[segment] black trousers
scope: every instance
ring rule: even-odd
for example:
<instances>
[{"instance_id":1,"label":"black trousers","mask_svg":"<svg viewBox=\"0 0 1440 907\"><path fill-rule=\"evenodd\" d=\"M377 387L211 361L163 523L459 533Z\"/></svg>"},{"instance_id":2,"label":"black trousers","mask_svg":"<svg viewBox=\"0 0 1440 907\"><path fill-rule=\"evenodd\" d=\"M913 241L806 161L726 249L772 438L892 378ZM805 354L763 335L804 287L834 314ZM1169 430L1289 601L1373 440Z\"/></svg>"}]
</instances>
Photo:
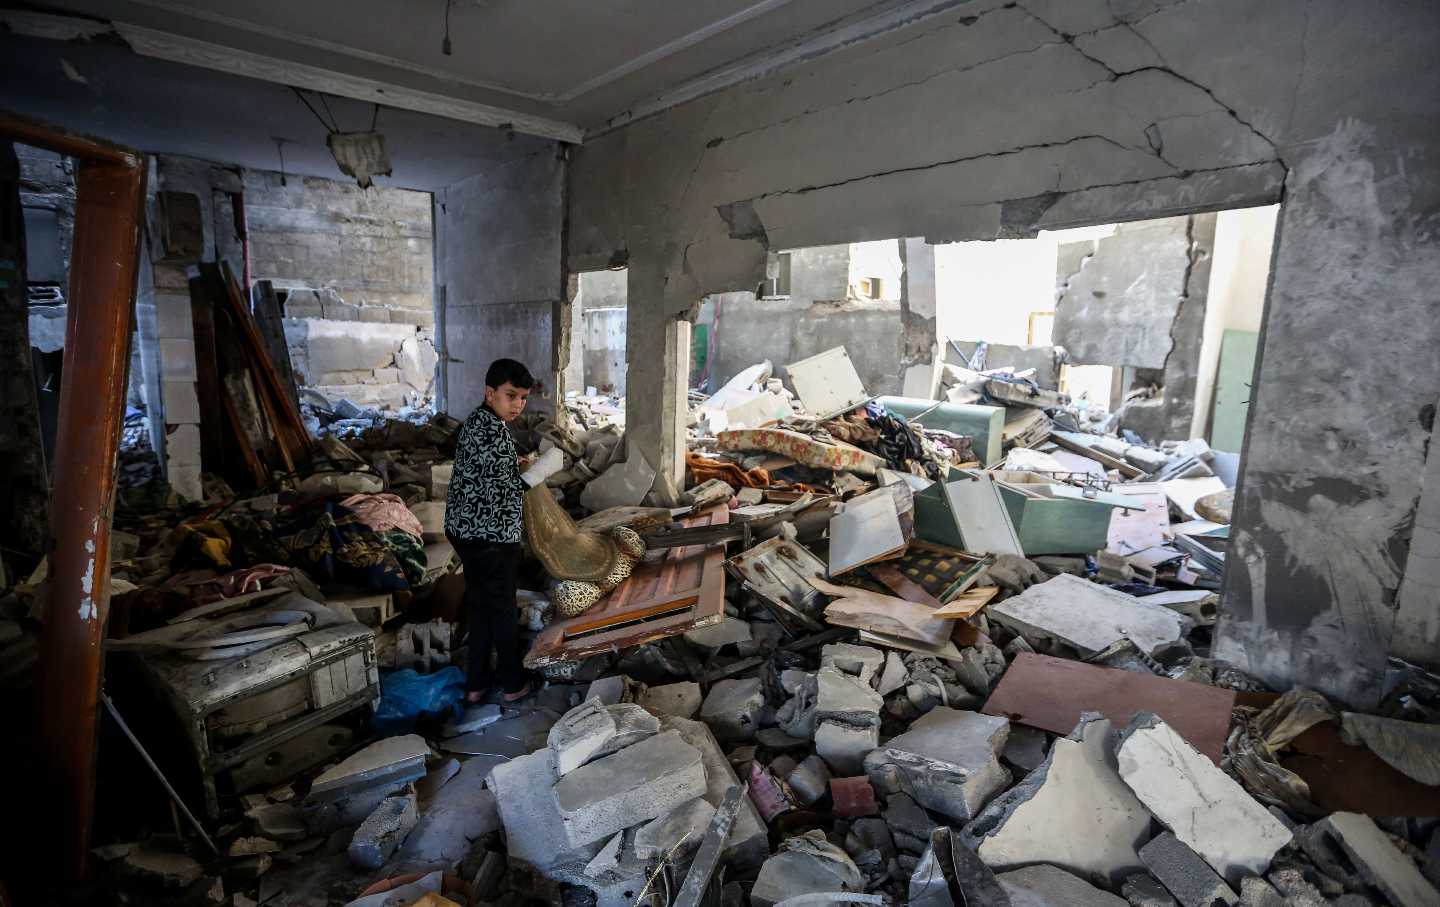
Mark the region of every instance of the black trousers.
<instances>
[{"instance_id":1,"label":"black trousers","mask_svg":"<svg viewBox=\"0 0 1440 907\"><path fill-rule=\"evenodd\" d=\"M521 545L448 538L462 562L465 585L464 601L468 619L467 692L478 692L497 684L506 692L517 692L525 683L517 624L516 581ZM490 671L493 652L496 669Z\"/></svg>"}]
</instances>

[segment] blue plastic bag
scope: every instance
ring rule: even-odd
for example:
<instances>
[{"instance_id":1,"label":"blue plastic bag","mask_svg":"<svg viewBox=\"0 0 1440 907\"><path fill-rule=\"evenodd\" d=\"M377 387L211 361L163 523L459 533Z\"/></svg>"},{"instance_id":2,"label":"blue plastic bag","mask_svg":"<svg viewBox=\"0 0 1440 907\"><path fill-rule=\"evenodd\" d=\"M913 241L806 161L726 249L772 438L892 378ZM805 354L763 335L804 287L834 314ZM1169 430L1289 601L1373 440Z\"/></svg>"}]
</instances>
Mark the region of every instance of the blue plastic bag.
<instances>
[{"instance_id":1,"label":"blue plastic bag","mask_svg":"<svg viewBox=\"0 0 1440 907\"><path fill-rule=\"evenodd\" d=\"M420 674L411 668L390 672L381 682L381 700L372 719L373 728L382 736L410 732L422 715L442 715L447 712L458 713L465 688L465 676L458 667L452 666L431 674Z\"/></svg>"}]
</instances>

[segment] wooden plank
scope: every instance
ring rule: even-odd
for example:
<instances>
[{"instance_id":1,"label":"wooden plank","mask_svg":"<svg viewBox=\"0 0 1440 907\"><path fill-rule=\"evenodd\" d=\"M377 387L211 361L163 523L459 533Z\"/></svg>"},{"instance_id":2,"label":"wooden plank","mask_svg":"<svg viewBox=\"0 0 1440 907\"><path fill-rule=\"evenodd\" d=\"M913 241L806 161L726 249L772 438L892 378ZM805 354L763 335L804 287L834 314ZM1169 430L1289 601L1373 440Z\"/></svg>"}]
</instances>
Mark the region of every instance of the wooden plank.
<instances>
[{"instance_id":1,"label":"wooden plank","mask_svg":"<svg viewBox=\"0 0 1440 907\"><path fill-rule=\"evenodd\" d=\"M1021 653L1016 657L980 711L1058 734L1071 734L1084 711L1098 711L1121 728L1129 723L1137 712L1153 711L1194 747L1219 765L1230 724L1235 692L1211 686L1104 667L1032 653Z\"/></svg>"},{"instance_id":2,"label":"wooden plank","mask_svg":"<svg viewBox=\"0 0 1440 907\"><path fill-rule=\"evenodd\" d=\"M941 602L923 587L906 577L894 566L887 564L879 564L867 566L867 572L897 595L905 600L937 609L941 608Z\"/></svg>"},{"instance_id":3,"label":"wooden plank","mask_svg":"<svg viewBox=\"0 0 1440 907\"><path fill-rule=\"evenodd\" d=\"M944 645L953 631L953 625L948 621L934 617L934 609L897 598L854 587L838 586L819 579L809 579L810 584L822 592L837 597L825 609L825 619L833 625L850 627L861 630L915 640L928 646Z\"/></svg>"},{"instance_id":4,"label":"wooden plank","mask_svg":"<svg viewBox=\"0 0 1440 907\"><path fill-rule=\"evenodd\" d=\"M980 612L999 592L999 588L995 586L980 586L967 591L958 596L950 602L938 608L935 612L936 617L962 619L971 617Z\"/></svg>"},{"instance_id":5,"label":"wooden plank","mask_svg":"<svg viewBox=\"0 0 1440 907\"><path fill-rule=\"evenodd\" d=\"M299 410L298 390L287 342L284 333L283 312L271 280L261 280L256 282L252 291L252 305L255 319L271 360L283 382L288 388L292 404Z\"/></svg>"},{"instance_id":6,"label":"wooden plank","mask_svg":"<svg viewBox=\"0 0 1440 907\"><path fill-rule=\"evenodd\" d=\"M224 425L218 416L223 406L216 342L213 286L203 276L189 280L196 375L195 389L200 413L201 460L204 470L222 476L229 477L231 451L226 439Z\"/></svg>"},{"instance_id":7,"label":"wooden plank","mask_svg":"<svg viewBox=\"0 0 1440 907\"><path fill-rule=\"evenodd\" d=\"M640 645L720 622L724 615L724 545L716 544L669 548L661 557L638 562L631 576L610 594L578 617L552 623L538 635L525 659L526 666L534 668ZM728 509L721 506L683 520L688 529L724 525L728 520Z\"/></svg>"}]
</instances>

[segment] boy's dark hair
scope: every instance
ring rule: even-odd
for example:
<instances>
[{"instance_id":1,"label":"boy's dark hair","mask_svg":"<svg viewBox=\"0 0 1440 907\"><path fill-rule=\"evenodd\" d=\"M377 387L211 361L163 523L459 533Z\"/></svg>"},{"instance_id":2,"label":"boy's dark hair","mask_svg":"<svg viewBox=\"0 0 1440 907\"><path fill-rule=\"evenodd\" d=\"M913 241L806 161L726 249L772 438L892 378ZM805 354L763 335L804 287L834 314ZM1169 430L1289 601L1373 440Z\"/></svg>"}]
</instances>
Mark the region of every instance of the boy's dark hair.
<instances>
[{"instance_id":1,"label":"boy's dark hair","mask_svg":"<svg viewBox=\"0 0 1440 907\"><path fill-rule=\"evenodd\" d=\"M536 385L537 381L523 364L513 359L501 358L491 363L486 372L485 383L489 387L497 389L507 382L518 389L531 389Z\"/></svg>"}]
</instances>

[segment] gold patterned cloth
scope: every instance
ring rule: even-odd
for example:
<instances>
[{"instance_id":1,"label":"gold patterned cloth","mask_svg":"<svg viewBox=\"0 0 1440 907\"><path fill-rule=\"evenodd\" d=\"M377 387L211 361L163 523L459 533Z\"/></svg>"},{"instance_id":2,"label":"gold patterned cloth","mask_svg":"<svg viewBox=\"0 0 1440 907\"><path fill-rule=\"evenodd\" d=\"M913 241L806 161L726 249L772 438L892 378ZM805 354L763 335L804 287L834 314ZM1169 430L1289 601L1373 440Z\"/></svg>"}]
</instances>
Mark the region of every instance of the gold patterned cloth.
<instances>
[{"instance_id":1,"label":"gold patterned cloth","mask_svg":"<svg viewBox=\"0 0 1440 907\"><path fill-rule=\"evenodd\" d=\"M596 583L603 582L615 572L621 553L613 537L607 534L579 529L569 515L559 505L548 488L542 484L525 493L523 501L523 517L526 536L532 550L550 575L558 580L579 580Z\"/></svg>"}]
</instances>

